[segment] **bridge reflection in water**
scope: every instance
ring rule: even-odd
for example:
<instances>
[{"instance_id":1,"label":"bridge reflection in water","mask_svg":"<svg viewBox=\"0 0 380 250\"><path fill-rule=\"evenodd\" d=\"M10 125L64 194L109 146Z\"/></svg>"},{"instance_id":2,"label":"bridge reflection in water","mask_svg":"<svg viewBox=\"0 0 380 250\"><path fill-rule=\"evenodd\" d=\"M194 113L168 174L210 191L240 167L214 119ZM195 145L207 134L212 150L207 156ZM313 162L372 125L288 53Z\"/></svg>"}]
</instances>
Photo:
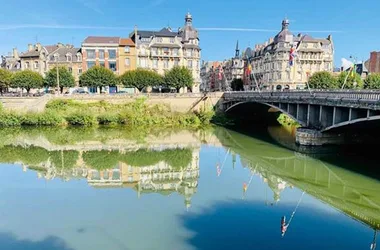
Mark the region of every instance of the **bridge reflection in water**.
<instances>
[{"instance_id":1,"label":"bridge reflection in water","mask_svg":"<svg viewBox=\"0 0 380 250\"><path fill-rule=\"evenodd\" d=\"M182 195L187 209L191 204L191 198L196 194L200 175L199 163L201 140L206 144L211 140L216 145L220 143L230 152L240 156L243 166L251 169L252 174L260 175L273 191L273 203L279 202L283 189L295 187L343 212L354 219L364 223L376 231L380 228L380 182L319 160L280 147L276 147L266 142L257 140L235 132L219 128L214 130L212 134L207 133L197 137L199 141L199 146L187 147L156 148L148 150L141 148L127 151L119 144L120 150L88 150L85 140L80 143L87 151L63 150L70 145L61 145L59 151L54 145L54 150L46 148L32 146L30 140L28 145L20 146L20 138L0 149L0 161L10 163L22 163L25 171L29 169L37 172L38 177L50 180L56 178L60 178L67 181L71 179L86 179L90 186L98 188L132 188L137 191L138 196L145 193L159 193L166 195L176 192ZM49 142L43 145L51 145ZM33 155L35 158L28 157Z\"/></svg>"}]
</instances>

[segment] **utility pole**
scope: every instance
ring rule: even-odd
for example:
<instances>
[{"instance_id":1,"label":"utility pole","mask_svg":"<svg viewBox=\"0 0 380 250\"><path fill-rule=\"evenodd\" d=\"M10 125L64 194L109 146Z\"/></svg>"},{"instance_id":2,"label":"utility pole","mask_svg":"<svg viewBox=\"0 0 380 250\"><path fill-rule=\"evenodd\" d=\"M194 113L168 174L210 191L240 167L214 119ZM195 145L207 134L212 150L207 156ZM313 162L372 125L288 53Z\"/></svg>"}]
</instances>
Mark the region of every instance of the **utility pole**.
<instances>
[{"instance_id":1,"label":"utility pole","mask_svg":"<svg viewBox=\"0 0 380 250\"><path fill-rule=\"evenodd\" d=\"M58 56L56 59L56 68L57 80L56 80L58 91L58 95L60 93L60 89L59 76L58 60Z\"/></svg>"}]
</instances>

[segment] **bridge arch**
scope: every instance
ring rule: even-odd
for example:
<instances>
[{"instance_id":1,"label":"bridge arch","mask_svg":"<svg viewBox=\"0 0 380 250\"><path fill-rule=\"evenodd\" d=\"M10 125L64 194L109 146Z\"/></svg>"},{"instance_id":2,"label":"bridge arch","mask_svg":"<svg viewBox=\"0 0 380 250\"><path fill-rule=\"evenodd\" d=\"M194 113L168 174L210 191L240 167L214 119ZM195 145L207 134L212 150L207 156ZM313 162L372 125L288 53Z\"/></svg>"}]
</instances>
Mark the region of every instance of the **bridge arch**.
<instances>
[{"instance_id":1,"label":"bridge arch","mask_svg":"<svg viewBox=\"0 0 380 250\"><path fill-rule=\"evenodd\" d=\"M356 126L354 125L366 127L368 128L372 126L367 125L371 123L372 123L376 125L377 128L380 124L380 115L374 115L376 116L371 116L364 118L360 118L346 121L335 124L331 126L325 128L320 131L322 132L326 132L334 130L343 129L350 126L351 125Z\"/></svg>"},{"instance_id":2,"label":"bridge arch","mask_svg":"<svg viewBox=\"0 0 380 250\"><path fill-rule=\"evenodd\" d=\"M306 126L307 122L307 120L298 119L297 116L297 110L289 110L289 108L286 109L281 107L281 105L277 106L277 105L265 102L247 101L240 101L236 102L227 102L223 105L227 105L225 107L225 113L227 114L233 110L243 105L248 105L253 104L258 106L259 107L263 108L263 107L267 108L266 111L268 114L269 108L273 108L284 114L288 116L299 123L300 125L305 126Z\"/></svg>"}]
</instances>

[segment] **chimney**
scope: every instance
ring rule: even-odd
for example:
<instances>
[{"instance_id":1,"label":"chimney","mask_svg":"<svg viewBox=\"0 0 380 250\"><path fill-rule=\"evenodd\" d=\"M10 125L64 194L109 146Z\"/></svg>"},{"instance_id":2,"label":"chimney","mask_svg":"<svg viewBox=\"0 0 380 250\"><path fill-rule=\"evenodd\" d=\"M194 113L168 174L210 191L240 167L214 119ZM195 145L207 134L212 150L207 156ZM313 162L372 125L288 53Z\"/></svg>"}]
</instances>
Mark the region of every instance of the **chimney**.
<instances>
[{"instance_id":1,"label":"chimney","mask_svg":"<svg viewBox=\"0 0 380 250\"><path fill-rule=\"evenodd\" d=\"M18 59L19 59L19 56L17 48L13 48L13 58Z\"/></svg>"},{"instance_id":2,"label":"chimney","mask_svg":"<svg viewBox=\"0 0 380 250\"><path fill-rule=\"evenodd\" d=\"M41 51L42 47L40 43L37 43L35 47L36 51Z\"/></svg>"},{"instance_id":3,"label":"chimney","mask_svg":"<svg viewBox=\"0 0 380 250\"><path fill-rule=\"evenodd\" d=\"M269 40L269 43L273 43L274 42L274 38L272 36Z\"/></svg>"},{"instance_id":4,"label":"chimney","mask_svg":"<svg viewBox=\"0 0 380 250\"><path fill-rule=\"evenodd\" d=\"M32 44L28 44L28 51L33 51L34 49L33 45Z\"/></svg>"},{"instance_id":5,"label":"chimney","mask_svg":"<svg viewBox=\"0 0 380 250\"><path fill-rule=\"evenodd\" d=\"M59 48L63 48L65 46L61 43L58 43L57 46Z\"/></svg>"}]
</instances>

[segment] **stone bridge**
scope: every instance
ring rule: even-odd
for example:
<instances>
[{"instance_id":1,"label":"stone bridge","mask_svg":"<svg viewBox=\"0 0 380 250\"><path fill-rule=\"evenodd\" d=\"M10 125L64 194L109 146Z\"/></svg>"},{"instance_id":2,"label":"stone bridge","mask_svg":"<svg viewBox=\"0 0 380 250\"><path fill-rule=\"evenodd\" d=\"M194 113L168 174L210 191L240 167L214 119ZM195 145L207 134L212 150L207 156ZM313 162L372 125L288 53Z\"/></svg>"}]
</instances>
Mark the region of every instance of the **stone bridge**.
<instances>
[{"instance_id":1,"label":"stone bridge","mask_svg":"<svg viewBox=\"0 0 380 250\"><path fill-rule=\"evenodd\" d=\"M298 143L306 145L339 144L342 143L342 138L337 137L334 133L338 130L340 132L346 128L356 124L363 126L376 124L376 120L380 122L380 91L358 91L350 90L338 91L314 90L312 91L257 92L228 92L224 93L222 104L220 105L223 111L232 115L240 110L241 115L245 116L260 115L267 113L270 108L272 108L287 115L297 121L303 127L297 131L298 139ZM309 138L304 141L305 138Z\"/></svg>"}]
</instances>

